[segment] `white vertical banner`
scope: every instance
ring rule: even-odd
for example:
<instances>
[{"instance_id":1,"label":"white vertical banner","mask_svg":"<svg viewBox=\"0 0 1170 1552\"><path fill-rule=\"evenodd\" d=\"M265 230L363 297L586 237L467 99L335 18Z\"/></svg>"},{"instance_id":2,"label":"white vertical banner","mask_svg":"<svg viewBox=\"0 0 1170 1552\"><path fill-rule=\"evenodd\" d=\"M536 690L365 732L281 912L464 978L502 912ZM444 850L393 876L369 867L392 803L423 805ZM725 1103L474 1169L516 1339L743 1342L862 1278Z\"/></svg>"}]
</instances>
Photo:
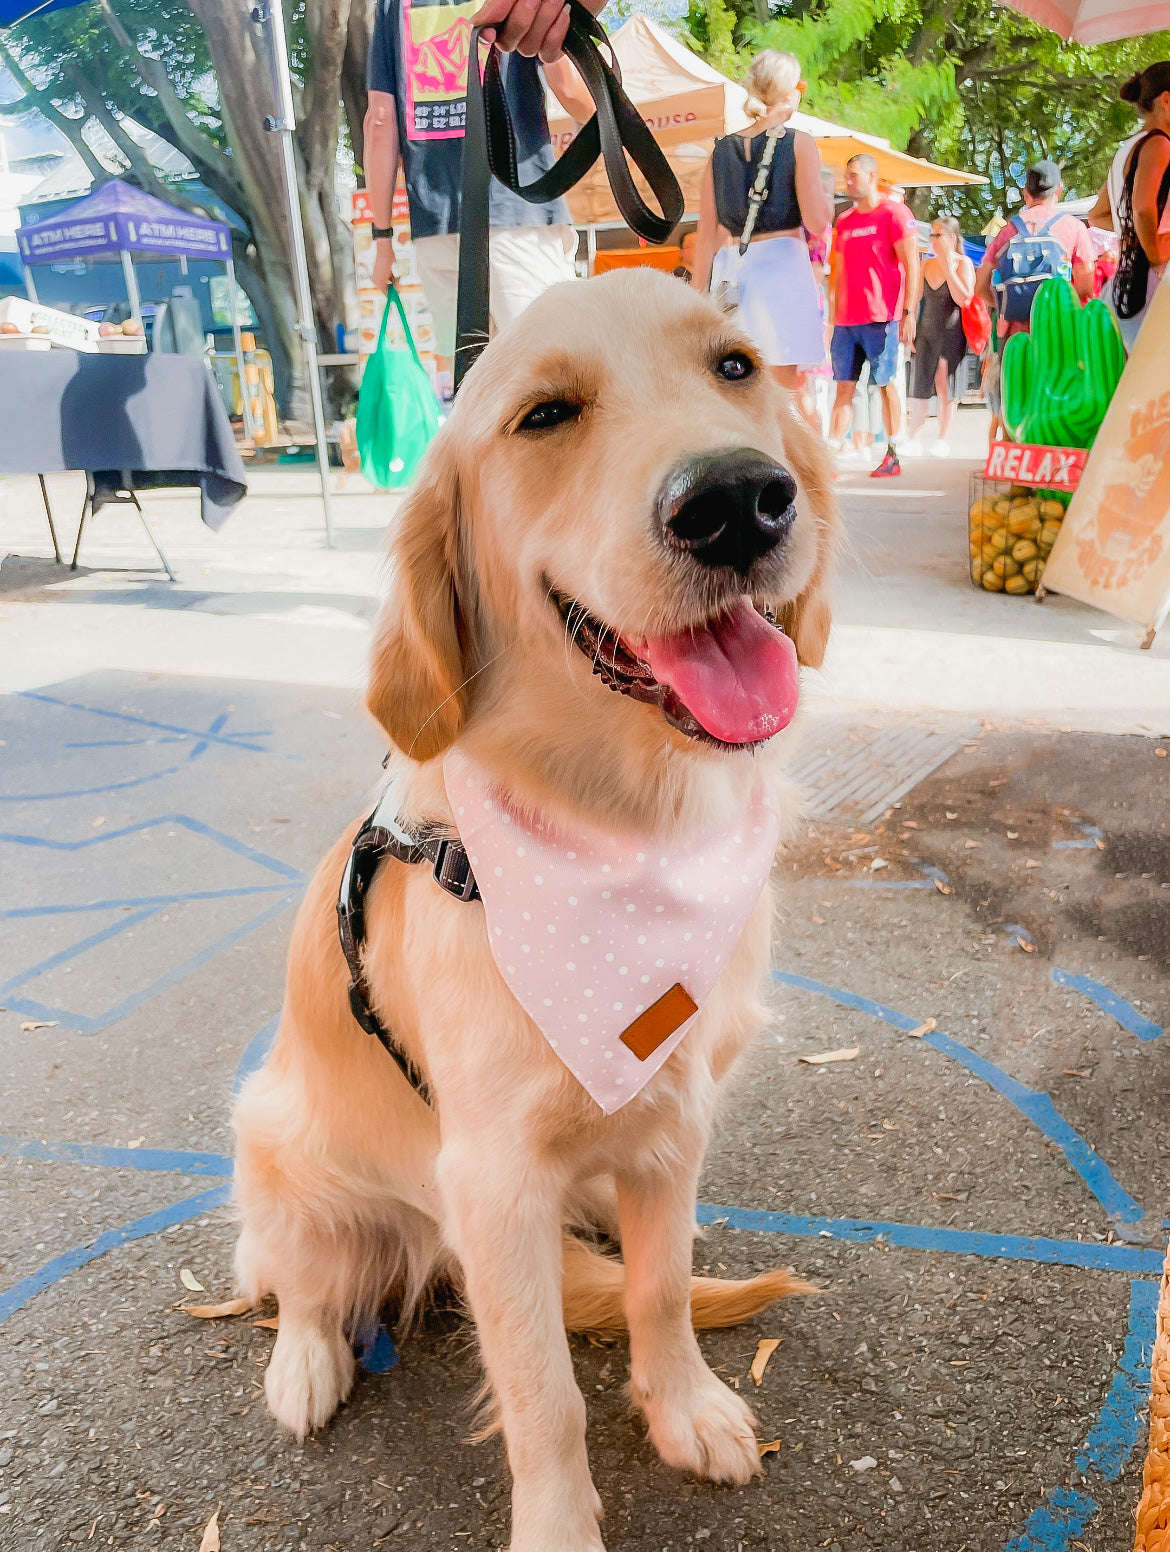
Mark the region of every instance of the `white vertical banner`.
<instances>
[{"instance_id":1,"label":"white vertical banner","mask_svg":"<svg viewBox=\"0 0 1170 1552\"><path fill-rule=\"evenodd\" d=\"M1043 588L1078 599L1148 629L1147 646L1170 608L1170 283L1163 283L1158 289L1093 446L1044 573Z\"/></svg>"}]
</instances>

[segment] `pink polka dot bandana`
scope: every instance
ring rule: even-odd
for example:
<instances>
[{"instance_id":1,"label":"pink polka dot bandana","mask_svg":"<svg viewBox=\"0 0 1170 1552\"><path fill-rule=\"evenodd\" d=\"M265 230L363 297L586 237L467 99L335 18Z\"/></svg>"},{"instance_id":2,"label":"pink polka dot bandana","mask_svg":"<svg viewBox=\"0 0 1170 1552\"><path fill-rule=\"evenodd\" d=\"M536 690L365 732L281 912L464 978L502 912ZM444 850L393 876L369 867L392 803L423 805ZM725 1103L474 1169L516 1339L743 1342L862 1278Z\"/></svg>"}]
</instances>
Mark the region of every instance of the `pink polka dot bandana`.
<instances>
[{"instance_id":1,"label":"pink polka dot bandana","mask_svg":"<svg viewBox=\"0 0 1170 1552\"><path fill-rule=\"evenodd\" d=\"M760 783L735 825L665 850L646 839L582 827L567 835L512 807L505 794L463 756L453 750L444 761L445 783L455 822L483 897L492 955L508 986L562 1060L607 1115L624 1106L662 1066L685 1035L694 1017L680 1024L642 1060L621 1037L678 985L700 1009L726 966L767 881L779 839L780 815L775 802Z\"/></svg>"}]
</instances>

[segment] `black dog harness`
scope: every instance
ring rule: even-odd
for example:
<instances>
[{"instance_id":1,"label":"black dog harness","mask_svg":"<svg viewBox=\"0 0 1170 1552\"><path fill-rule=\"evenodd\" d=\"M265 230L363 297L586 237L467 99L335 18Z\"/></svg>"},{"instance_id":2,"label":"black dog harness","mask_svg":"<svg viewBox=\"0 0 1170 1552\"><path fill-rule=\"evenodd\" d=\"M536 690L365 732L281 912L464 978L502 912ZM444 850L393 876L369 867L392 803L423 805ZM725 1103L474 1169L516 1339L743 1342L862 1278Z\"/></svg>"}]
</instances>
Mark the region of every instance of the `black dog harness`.
<instances>
[{"instance_id":1,"label":"black dog harness","mask_svg":"<svg viewBox=\"0 0 1170 1552\"><path fill-rule=\"evenodd\" d=\"M342 875L337 906L340 940L350 974L348 994L352 1015L364 1031L378 1039L420 1097L428 1104L433 1104L427 1081L396 1038L382 1023L372 1007L362 959L366 938L365 899L381 862L388 856L406 864L431 863L435 883L456 899L469 904L481 897L467 854L459 840L434 829L412 836L398 825L393 793L387 795L359 829Z\"/></svg>"}]
</instances>

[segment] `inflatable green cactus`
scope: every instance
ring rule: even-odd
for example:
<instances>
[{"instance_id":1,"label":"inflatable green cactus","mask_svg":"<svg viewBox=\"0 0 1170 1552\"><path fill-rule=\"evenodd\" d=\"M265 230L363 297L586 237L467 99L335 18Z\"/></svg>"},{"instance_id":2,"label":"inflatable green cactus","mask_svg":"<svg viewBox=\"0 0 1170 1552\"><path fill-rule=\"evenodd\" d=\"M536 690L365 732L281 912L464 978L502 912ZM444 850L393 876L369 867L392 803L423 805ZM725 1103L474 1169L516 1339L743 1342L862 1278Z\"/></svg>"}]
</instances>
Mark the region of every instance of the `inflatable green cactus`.
<instances>
[{"instance_id":1,"label":"inflatable green cactus","mask_svg":"<svg viewBox=\"0 0 1170 1552\"><path fill-rule=\"evenodd\" d=\"M1125 352L1115 320L1103 301L1091 300L1082 306L1068 281L1054 277L1040 286L1033 305L1029 334L1012 336L1004 348L1002 364L1002 396L1004 421L1013 439L1019 442L1082 448L1090 446L1104 417L1125 364Z\"/></svg>"}]
</instances>

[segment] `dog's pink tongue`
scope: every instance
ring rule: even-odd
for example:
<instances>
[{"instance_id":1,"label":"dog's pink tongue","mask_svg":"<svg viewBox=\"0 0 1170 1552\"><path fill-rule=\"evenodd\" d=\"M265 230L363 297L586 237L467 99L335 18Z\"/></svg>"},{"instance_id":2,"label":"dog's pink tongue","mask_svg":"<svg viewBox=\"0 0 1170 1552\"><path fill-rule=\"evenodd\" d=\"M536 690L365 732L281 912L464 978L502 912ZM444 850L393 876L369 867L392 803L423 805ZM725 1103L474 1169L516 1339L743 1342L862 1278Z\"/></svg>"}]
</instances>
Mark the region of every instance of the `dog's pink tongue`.
<instances>
[{"instance_id":1,"label":"dog's pink tongue","mask_svg":"<svg viewBox=\"0 0 1170 1552\"><path fill-rule=\"evenodd\" d=\"M799 666L792 640L757 614L749 597L743 595L733 609L703 629L643 642L638 650L659 682L672 688L704 729L722 742L735 744L766 740L787 726L796 712L799 689Z\"/></svg>"}]
</instances>

